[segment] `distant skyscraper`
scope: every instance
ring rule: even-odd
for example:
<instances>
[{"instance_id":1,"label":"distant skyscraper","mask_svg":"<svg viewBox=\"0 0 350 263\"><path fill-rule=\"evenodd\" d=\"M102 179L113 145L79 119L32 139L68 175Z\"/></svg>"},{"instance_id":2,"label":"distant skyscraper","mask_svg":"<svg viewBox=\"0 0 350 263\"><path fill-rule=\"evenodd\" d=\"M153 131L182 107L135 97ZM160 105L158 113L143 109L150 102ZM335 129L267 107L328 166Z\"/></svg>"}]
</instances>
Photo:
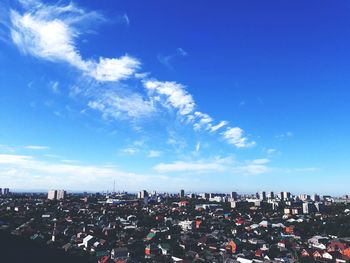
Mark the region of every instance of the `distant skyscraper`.
<instances>
[{"instance_id":1,"label":"distant skyscraper","mask_svg":"<svg viewBox=\"0 0 350 263\"><path fill-rule=\"evenodd\" d=\"M303 201L306 201L310 199L310 196L306 194L301 194L303 195L299 195L299 199Z\"/></svg>"},{"instance_id":2,"label":"distant skyscraper","mask_svg":"<svg viewBox=\"0 0 350 263\"><path fill-rule=\"evenodd\" d=\"M237 200L238 195L237 192L231 192L231 198L235 200Z\"/></svg>"},{"instance_id":3,"label":"distant skyscraper","mask_svg":"<svg viewBox=\"0 0 350 263\"><path fill-rule=\"evenodd\" d=\"M145 199L143 198L148 197L148 192L145 190L143 190L138 193L138 198L141 199Z\"/></svg>"},{"instance_id":4,"label":"distant skyscraper","mask_svg":"<svg viewBox=\"0 0 350 263\"><path fill-rule=\"evenodd\" d=\"M261 191L259 194L259 199L263 201L266 200L266 192L265 191Z\"/></svg>"},{"instance_id":5,"label":"distant skyscraper","mask_svg":"<svg viewBox=\"0 0 350 263\"><path fill-rule=\"evenodd\" d=\"M319 202L320 200L320 196L316 194L315 194L311 196L311 200L315 202Z\"/></svg>"},{"instance_id":6,"label":"distant skyscraper","mask_svg":"<svg viewBox=\"0 0 350 263\"><path fill-rule=\"evenodd\" d=\"M308 202L304 202L303 205L303 212L304 214L308 214L314 212L315 208L314 204Z\"/></svg>"},{"instance_id":7,"label":"distant skyscraper","mask_svg":"<svg viewBox=\"0 0 350 263\"><path fill-rule=\"evenodd\" d=\"M66 191L62 190L57 190L57 198L56 196L57 200L65 199L66 193Z\"/></svg>"},{"instance_id":8,"label":"distant skyscraper","mask_svg":"<svg viewBox=\"0 0 350 263\"><path fill-rule=\"evenodd\" d=\"M200 193L199 196L201 199L209 199L209 194L207 193Z\"/></svg>"},{"instance_id":9,"label":"distant skyscraper","mask_svg":"<svg viewBox=\"0 0 350 263\"><path fill-rule=\"evenodd\" d=\"M284 199L285 201L290 199L291 195L291 193L289 192L281 192L282 196L281 196L283 201Z\"/></svg>"},{"instance_id":10,"label":"distant skyscraper","mask_svg":"<svg viewBox=\"0 0 350 263\"><path fill-rule=\"evenodd\" d=\"M4 188L3 191L4 196L5 195L9 195L10 193L9 188Z\"/></svg>"},{"instance_id":11,"label":"distant skyscraper","mask_svg":"<svg viewBox=\"0 0 350 263\"><path fill-rule=\"evenodd\" d=\"M2 188L0 188L0 195L2 195Z\"/></svg>"},{"instance_id":12,"label":"distant skyscraper","mask_svg":"<svg viewBox=\"0 0 350 263\"><path fill-rule=\"evenodd\" d=\"M321 213L324 212L325 208L323 203L317 202L316 201L315 206L316 210Z\"/></svg>"},{"instance_id":13,"label":"distant skyscraper","mask_svg":"<svg viewBox=\"0 0 350 263\"><path fill-rule=\"evenodd\" d=\"M274 192L270 191L272 192L269 192L267 197L270 199L274 199Z\"/></svg>"},{"instance_id":14,"label":"distant skyscraper","mask_svg":"<svg viewBox=\"0 0 350 263\"><path fill-rule=\"evenodd\" d=\"M48 193L48 197L46 197L50 200L56 200L57 196L57 190L49 190Z\"/></svg>"},{"instance_id":15,"label":"distant skyscraper","mask_svg":"<svg viewBox=\"0 0 350 263\"><path fill-rule=\"evenodd\" d=\"M182 188L180 191L180 197L183 198L185 197L185 192Z\"/></svg>"}]
</instances>

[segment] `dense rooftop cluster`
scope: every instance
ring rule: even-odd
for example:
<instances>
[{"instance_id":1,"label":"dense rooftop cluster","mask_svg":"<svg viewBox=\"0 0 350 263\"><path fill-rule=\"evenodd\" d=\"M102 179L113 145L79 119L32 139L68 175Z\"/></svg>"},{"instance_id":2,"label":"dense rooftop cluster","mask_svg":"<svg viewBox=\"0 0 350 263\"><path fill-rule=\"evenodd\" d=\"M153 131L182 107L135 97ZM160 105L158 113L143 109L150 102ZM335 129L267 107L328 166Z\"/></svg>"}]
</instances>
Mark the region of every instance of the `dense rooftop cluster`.
<instances>
[{"instance_id":1,"label":"dense rooftop cluster","mask_svg":"<svg viewBox=\"0 0 350 263\"><path fill-rule=\"evenodd\" d=\"M256 262L350 262L350 201L347 197L336 199L329 196L294 196L285 192L275 196L271 192L268 196L263 192L256 195L218 194L193 194L185 196L183 191L178 195L160 194L143 191L136 195L124 193L107 195L97 194L70 194L66 196L64 191L62 198L50 200L44 194L12 194L0 198L0 230L33 242L65 251L70 255L80 255L86 257L86 262L112 263L133 262L224 262L228 263L239 262L243 263Z\"/></svg>"}]
</instances>

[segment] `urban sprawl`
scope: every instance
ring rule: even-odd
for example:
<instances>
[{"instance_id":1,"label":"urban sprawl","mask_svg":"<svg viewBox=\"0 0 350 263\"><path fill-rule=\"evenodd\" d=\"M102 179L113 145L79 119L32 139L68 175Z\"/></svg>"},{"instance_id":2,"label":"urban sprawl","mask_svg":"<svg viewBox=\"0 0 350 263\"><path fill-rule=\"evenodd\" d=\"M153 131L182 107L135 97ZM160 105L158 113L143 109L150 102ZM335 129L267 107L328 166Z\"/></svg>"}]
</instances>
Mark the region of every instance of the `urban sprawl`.
<instances>
[{"instance_id":1,"label":"urban sprawl","mask_svg":"<svg viewBox=\"0 0 350 263\"><path fill-rule=\"evenodd\" d=\"M141 191L137 195L124 192L98 193L67 193L63 190L50 190L47 194L33 193L13 193L7 188L0 191L0 232L59 250L65 251L67 255L85 257L88 262L109 263L138 262L223 262L227 263L280 262L350 262L350 196L339 197L312 195L294 195L288 192L260 192L255 194L221 193L187 193L183 190L176 194Z\"/></svg>"}]
</instances>

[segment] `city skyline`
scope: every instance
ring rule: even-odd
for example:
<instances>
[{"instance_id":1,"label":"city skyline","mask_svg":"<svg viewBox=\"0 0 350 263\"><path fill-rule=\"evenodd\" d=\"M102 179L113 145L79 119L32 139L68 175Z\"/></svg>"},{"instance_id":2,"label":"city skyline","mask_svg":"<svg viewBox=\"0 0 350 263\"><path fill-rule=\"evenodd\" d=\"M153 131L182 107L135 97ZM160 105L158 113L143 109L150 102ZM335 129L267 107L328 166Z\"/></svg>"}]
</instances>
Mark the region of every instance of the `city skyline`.
<instances>
[{"instance_id":1,"label":"city skyline","mask_svg":"<svg viewBox=\"0 0 350 263\"><path fill-rule=\"evenodd\" d=\"M0 179L2 187L24 190L65 189L69 191L99 191L112 189L115 179L115 189L137 192L142 189L176 192L183 188L195 192L230 192L283 191L339 195L348 194L347 182L349 175L350 95L347 76L350 53L347 47L350 38L349 19L350 2L340 1L335 5L313 1L304 2L252 1L218 3L210 0L201 4L156 1L152 4L134 1L122 2L51 1L22 0L0 3L0 90Z\"/></svg>"}]
</instances>

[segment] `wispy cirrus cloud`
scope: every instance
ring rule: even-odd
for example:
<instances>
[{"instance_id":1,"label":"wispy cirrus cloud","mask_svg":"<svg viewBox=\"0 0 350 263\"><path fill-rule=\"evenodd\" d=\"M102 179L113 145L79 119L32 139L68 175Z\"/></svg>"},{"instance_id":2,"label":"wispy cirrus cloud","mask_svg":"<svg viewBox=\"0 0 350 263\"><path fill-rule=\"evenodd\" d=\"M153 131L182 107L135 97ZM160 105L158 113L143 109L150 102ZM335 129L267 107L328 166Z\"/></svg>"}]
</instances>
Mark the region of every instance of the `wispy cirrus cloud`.
<instances>
[{"instance_id":1,"label":"wispy cirrus cloud","mask_svg":"<svg viewBox=\"0 0 350 263\"><path fill-rule=\"evenodd\" d=\"M24 146L23 148L31 150L48 150L51 148L47 146L37 145L26 145L28 146Z\"/></svg>"},{"instance_id":2,"label":"wispy cirrus cloud","mask_svg":"<svg viewBox=\"0 0 350 263\"><path fill-rule=\"evenodd\" d=\"M12 41L23 53L42 59L54 62L65 63L80 71L83 76L92 79L86 81L88 88L75 86L75 90L71 89L70 97L82 96L89 108L99 111L104 118L121 119L140 119L151 116L158 111L166 110L175 111L183 122L191 124L196 132L206 131L212 134L220 130L225 129L221 134L222 138L230 144L238 148L250 147L256 144L243 135L244 131L238 127L230 128L225 120L217 122L207 113L200 111L192 95L183 84L172 81L160 81L145 74L140 73L141 65L140 60L127 54L113 58L99 57L99 59L85 58L81 55L77 42L79 38L93 22L106 20L100 13L87 11L78 7L72 3L51 5L35 0L26 1L20 1L22 7L21 11L11 8L9 12L9 29ZM130 84L122 87L117 83L126 80L131 80L142 86L144 90L134 89ZM187 52L178 47L176 56L186 56ZM58 85L52 84L53 91L58 91ZM171 56L163 60L168 63L173 58ZM124 20L129 22L129 18L125 15Z\"/></svg>"},{"instance_id":3,"label":"wispy cirrus cloud","mask_svg":"<svg viewBox=\"0 0 350 263\"><path fill-rule=\"evenodd\" d=\"M147 117L156 111L152 101L144 99L141 95L136 93L130 94L121 95L114 91L102 91L100 95L88 102L88 106L92 109L97 110L101 112L104 118L108 118L111 117L117 119L121 119L125 117L135 119Z\"/></svg>"},{"instance_id":4,"label":"wispy cirrus cloud","mask_svg":"<svg viewBox=\"0 0 350 263\"><path fill-rule=\"evenodd\" d=\"M150 96L156 101L160 102L166 107L170 107L177 110L181 116L186 116L188 121L193 124L194 130L198 131L202 129L212 132L215 132L228 124L228 121L221 121L218 125L213 125L214 120L207 114L199 111L195 111L196 104L191 94L188 93L184 85L174 82L163 82L155 80L146 80L143 81L144 85L149 91ZM242 134L245 132L241 128L237 127L232 128L228 127L222 134L224 139L230 144L238 148L252 147L257 143L250 140Z\"/></svg>"},{"instance_id":5,"label":"wispy cirrus cloud","mask_svg":"<svg viewBox=\"0 0 350 263\"><path fill-rule=\"evenodd\" d=\"M185 57L188 55L186 51L185 50L181 48L177 48L175 53L169 54L170 55L165 55L159 54L157 57L158 61L163 65L169 69L171 70L175 69L173 67L173 62L176 58L181 57Z\"/></svg>"},{"instance_id":6,"label":"wispy cirrus cloud","mask_svg":"<svg viewBox=\"0 0 350 263\"><path fill-rule=\"evenodd\" d=\"M162 154L162 152L160 151L154 150L150 150L148 153L148 157L151 158L156 158L161 156Z\"/></svg>"},{"instance_id":7,"label":"wispy cirrus cloud","mask_svg":"<svg viewBox=\"0 0 350 263\"><path fill-rule=\"evenodd\" d=\"M61 92L59 85L59 82L57 81L50 81L49 86L50 90L55 94L60 94Z\"/></svg>"},{"instance_id":8,"label":"wispy cirrus cloud","mask_svg":"<svg viewBox=\"0 0 350 263\"><path fill-rule=\"evenodd\" d=\"M291 131L287 131L287 132L279 134L275 136L277 139L281 139L293 137L294 135Z\"/></svg>"},{"instance_id":9,"label":"wispy cirrus cloud","mask_svg":"<svg viewBox=\"0 0 350 263\"><path fill-rule=\"evenodd\" d=\"M200 161L196 162L190 162L176 161L178 162L170 163L161 163L155 166L154 170L160 173L179 172L200 172L198 173L224 171L225 167L222 165L218 163L212 162L214 163L209 163Z\"/></svg>"},{"instance_id":10,"label":"wispy cirrus cloud","mask_svg":"<svg viewBox=\"0 0 350 263\"><path fill-rule=\"evenodd\" d=\"M193 111L195 107L195 103L192 95L188 93L183 85L175 82L163 82L155 80L145 80L144 83L145 88L149 91L149 95L155 99L153 100L160 102L166 107L171 107L178 110L179 114L183 115L187 115Z\"/></svg>"},{"instance_id":11,"label":"wispy cirrus cloud","mask_svg":"<svg viewBox=\"0 0 350 263\"><path fill-rule=\"evenodd\" d=\"M26 7L26 11L21 12L11 9L10 14L10 28L12 40L23 53L54 62L64 62L78 69L87 75L99 81L117 81L129 78L140 66L140 61L127 55L122 56L118 58L108 58L100 57L98 61L91 59L84 59L81 55L76 44L76 40L82 32L77 29L78 24L102 19L101 15L95 12L87 12L78 8L72 3L65 5L47 5L37 1L25 2L22 1L22 5Z\"/></svg>"},{"instance_id":12,"label":"wispy cirrus cloud","mask_svg":"<svg viewBox=\"0 0 350 263\"><path fill-rule=\"evenodd\" d=\"M34 145L16 146L12 146L1 144L0 145L0 151L11 152L16 152L22 149L38 151L50 150L50 148L49 146L39 145Z\"/></svg>"},{"instance_id":13,"label":"wispy cirrus cloud","mask_svg":"<svg viewBox=\"0 0 350 263\"><path fill-rule=\"evenodd\" d=\"M239 162L230 157L224 158L218 157L211 159L205 159L194 161L178 161L170 163L161 163L153 167L154 170L159 173L185 173L183 174L194 173L206 174L221 173L239 175L258 175L268 173L274 170L268 166L270 160L266 159L258 159Z\"/></svg>"}]
</instances>

